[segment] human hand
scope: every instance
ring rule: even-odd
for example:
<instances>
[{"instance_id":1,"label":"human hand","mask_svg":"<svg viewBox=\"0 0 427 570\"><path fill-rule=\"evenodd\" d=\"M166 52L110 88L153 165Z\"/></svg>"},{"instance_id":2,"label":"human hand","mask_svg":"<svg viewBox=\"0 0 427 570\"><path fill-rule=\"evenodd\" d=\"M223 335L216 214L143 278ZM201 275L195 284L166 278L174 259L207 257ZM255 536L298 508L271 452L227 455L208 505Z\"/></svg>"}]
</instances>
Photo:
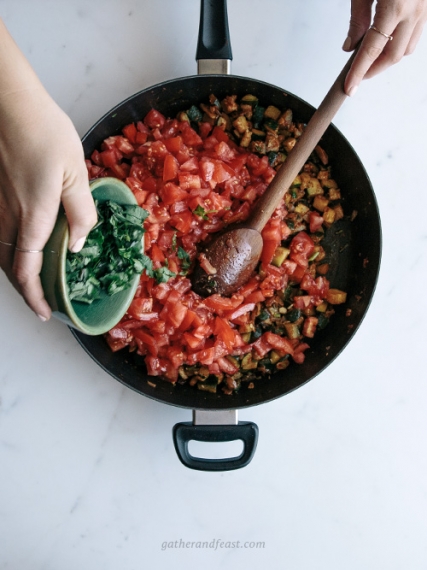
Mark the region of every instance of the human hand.
<instances>
[{"instance_id":1,"label":"human hand","mask_svg":"<svg viewBox=\"0 0 427 570\"><path fill-rule=\"evenodd\" d=\"M2 73L0 80L0 266L34 312L44 321L50 318L51 310L44 296L39 275L43 259L42 251L53 229L61 201L68 217L70 233L70 250L77 251L82 248L86 236L97 220L96 210L90 191L81 141L70 119L56 104L47 93L0 21L0 66Z\"/></svg>"},{"instance_id":2,"label":"human hand","mask_svg":"<svg viewBox=\"0 0 427 570\"><path fill-rule=\"evenodd\" d=\"M348 36L343 45L344 51L353 51L362 38L362 42L345 81L345 90L348 95L353 95L362 79L374 76L413 52L421 35L423 27L427 19L427 0L380 0L376 1L373 23L376 30L372 29L371 25L373 0L351 0L351 18Z\"/></svg>"}]
</instances>

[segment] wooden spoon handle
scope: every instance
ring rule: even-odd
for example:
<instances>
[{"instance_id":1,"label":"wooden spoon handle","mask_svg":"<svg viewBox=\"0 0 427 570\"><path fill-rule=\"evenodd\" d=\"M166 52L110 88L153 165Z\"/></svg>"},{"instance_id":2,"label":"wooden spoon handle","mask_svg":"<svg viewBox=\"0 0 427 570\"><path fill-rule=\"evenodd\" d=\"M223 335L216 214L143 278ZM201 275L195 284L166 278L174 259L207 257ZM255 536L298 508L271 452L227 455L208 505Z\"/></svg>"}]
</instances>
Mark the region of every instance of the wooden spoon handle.
<instances>
[{"instance_id":1,"label":"wooden spoon handle","mask_svg":"<svg viewBox=\"0 0 427 570\"><path fill-rule=\"evenodd\" d=\"M305 128L303 133L281 167L266 191L259 199L245 226L261 232L267 222L305 163L341 106L347 98L344 89L344 81L356 54L356 50L344 67L327 94Z\"/></svg>"}]
</instances>

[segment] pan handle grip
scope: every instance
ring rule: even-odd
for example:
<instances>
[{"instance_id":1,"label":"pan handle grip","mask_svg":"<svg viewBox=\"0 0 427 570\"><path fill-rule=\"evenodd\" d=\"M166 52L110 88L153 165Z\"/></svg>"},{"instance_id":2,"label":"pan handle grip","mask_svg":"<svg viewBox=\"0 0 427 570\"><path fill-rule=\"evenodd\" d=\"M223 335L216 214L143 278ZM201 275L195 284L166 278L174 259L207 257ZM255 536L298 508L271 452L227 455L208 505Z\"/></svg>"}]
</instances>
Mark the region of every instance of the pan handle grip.
<instances>
[{"instance_id":1,"label":"pan handle grip","mask_svg":"<svg viewBox=\"0 0 427 570\"><path fill-rule=\"evenodd\" d=\"M183 422L175 425L173 429L173 439L176 451L180 460L186 467L197 470L206 471L224 471L237 469L247 466L252 459L256 448L258 437L258 426L252 422L239 422L235 425L195 425L190 422ZM188 449L188 445L191 440L206 442L228 442L238 440L242 440L244 445L243 450L240 456L222 459L217 459L197 458L190 454Z\"/></svg>"},{"instance_id":2,"label":"pan handle grip","mask_svg":"<svg viewBox=\"0 0 427 570\"><path fill-rule=\"evenodd\" d=\"M223 59L228 60L232 60L232 54L228 24L227 7L227 0L201 0L201 6L199 32L198 42L196 54L196 60Z\"/></svg>"}]
</instances>

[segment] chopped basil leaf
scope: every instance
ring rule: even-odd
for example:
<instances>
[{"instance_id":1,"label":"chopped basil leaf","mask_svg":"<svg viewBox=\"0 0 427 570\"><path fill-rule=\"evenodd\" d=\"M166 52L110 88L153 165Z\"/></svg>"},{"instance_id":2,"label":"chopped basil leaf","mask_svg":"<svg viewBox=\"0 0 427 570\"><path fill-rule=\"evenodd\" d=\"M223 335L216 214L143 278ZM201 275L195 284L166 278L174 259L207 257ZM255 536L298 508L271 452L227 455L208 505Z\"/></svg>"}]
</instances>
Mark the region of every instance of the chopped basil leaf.
<instances>
[{"instance_id":1,"label":"chopped basil leaf","mask_svg":"<svg viewBox=\"0 0 427 570\"><path fill-rule=\"evenodd\" d=\"M199 204L195 210L192 212L196 215L200 217L205 220L208 220L209 218L204 208Z\"/></svg>"},{"instance_id":2,"label":"chopped basil leaf","mask_svg":"<svg viewBox=\"0 0 427 570\"><path fill-rule=\"evenodd\" d=\"M178 258L182 260L181 267L183 272L187 273L191 265L191 261L190 256L182 247L178 247L178 249L177 254Z\"/></svg>"},{"instance_id":3,"label":"chopped basil leaf","mask_svg":"<svg viewBox=\"0 0 427 570\"><path fill-rule=\"evenodd\" d=\"M97 202L98 222L88 235L85 245L81 251L77 253L68 252L66 260L67 283L70 300L89 304L106 295L112 295L129 287L134 276L144 269L150 270L151 261L142 251L142 239L144 232L143 223L149 213L135 205L120 205L110 201L101 204Z\"/></svg>"}]
</instances>

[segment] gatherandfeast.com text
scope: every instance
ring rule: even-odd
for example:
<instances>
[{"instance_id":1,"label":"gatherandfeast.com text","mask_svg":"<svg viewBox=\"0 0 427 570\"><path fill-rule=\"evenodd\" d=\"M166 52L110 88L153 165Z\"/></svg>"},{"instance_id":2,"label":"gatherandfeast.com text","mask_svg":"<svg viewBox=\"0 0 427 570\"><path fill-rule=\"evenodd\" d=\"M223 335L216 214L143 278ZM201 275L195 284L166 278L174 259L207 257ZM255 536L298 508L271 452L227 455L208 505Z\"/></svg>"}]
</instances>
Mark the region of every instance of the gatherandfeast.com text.
<instances>
[{"instance_id":1,"label":"gatherandfeast.com text","mask_svg":"<svg viewBox=\"0 0 427 570\"><path fill-rule=\"evenodd\" d=\"M161 547L162 551L170 549L209 549L213 550L242 548L245 549L265 549L265 542L261 541L228 541L221 539L214 539L211 541L185 541L182 539L172 541L166 541L162 542Z\"/></svg>"}]
</instances>

